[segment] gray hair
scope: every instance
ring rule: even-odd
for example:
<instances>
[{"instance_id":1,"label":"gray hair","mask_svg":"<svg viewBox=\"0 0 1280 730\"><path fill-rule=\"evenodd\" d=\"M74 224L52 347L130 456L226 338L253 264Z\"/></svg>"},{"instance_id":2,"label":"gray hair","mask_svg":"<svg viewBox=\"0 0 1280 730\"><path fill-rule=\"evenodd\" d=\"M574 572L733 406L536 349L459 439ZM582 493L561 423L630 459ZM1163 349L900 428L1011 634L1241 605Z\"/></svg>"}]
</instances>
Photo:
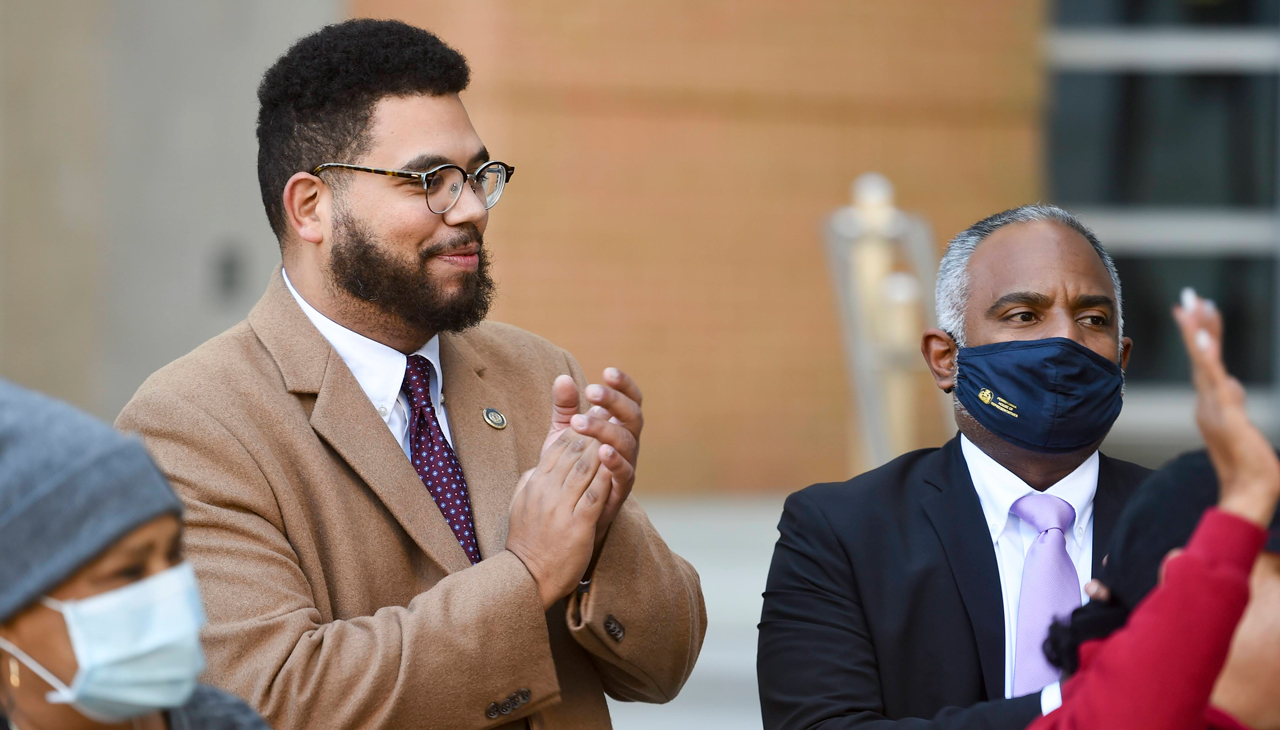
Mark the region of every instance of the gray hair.
<instances>
[{"instance_id":1,"label":"gray hair","mask_svg":"<svg viewBox=\"0 0 1280 730\"><path fill-rule=\"evenodd\" d=\"M966 347L965 317L970 291L969 262L974 251L980 243L997 230L1011 224L1044 221L1053 221L1066 225L1082 235L1098 254L1110 276L1114 290L1119 337L1123 337L1124 322L1121 306L1121 283L1113 261L1094 233L1072 214L1056 206L1043 204L1030 204L1007 210L984 219L958 234L950 241L939 265L935 291L936 311L938 326L952 336L960 347Z\"/></svg>"}]
</instances>

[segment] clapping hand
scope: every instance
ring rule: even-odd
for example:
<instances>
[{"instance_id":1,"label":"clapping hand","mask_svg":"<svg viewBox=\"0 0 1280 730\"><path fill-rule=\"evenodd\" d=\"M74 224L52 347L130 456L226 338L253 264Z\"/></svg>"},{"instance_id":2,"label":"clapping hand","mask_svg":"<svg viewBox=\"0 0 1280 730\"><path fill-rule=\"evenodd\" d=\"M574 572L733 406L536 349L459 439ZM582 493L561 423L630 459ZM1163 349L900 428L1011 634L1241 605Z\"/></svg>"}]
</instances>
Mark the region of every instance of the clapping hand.
<instances>
[{"instance_id":1,"label":"clapping hand","mask_svg":"<svg viewBox=\"0 0 1280 730\"><path fill-rule=\"evenodd\" d=\"M604 383L588 385L584 393L586 400L594 405L584 413L579 413L581 401L575 382L567 375L558 376L553 385L553 411L551 427L544 445L544 452L565 430L598 440L600 464L610 473L611 488L596 529L594 548L598 551L612 522L631 492L634 484L641 432L643 427L642 396L640 389L630 377L615 367L604 370Z\"/></svg>"},{"instance_id":2,"label":"clapping hand","mask_svg":"<svg viewBox=\"0 0 1280 730\"><path fill-rule=\"evenodd\" d=\"M523 476L512 502L506 548L520 559L534 579L542 605L545 610L571 592L586 571L592 558L593 537L610 488L608 472L600 467L597 441L563 429L543 451L538 465Z\"/></svg>"}]
</instances>

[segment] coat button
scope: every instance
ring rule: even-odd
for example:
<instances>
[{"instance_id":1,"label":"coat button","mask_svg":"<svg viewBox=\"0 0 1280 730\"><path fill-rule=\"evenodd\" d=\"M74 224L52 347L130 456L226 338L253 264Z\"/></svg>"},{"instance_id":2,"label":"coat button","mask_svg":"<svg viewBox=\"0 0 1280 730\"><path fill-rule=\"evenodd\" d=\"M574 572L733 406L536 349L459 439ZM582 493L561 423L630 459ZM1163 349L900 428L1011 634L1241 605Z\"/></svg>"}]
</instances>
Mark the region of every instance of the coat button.
<instances>
[{"instance_id":1,"label":"coat button","mask_svg":"<svg viewBox=\"0 0 1280 730\"><path fill-rule=\"evenodd\" d=\"M495 702L489 705L486 711L486 717L490 719L497 719L500 715L500 709L498 704Z\"/></svg>"},{"instance_id":2,"label":"coat button","mask_svg":"<svg viewBox=\"0 0 1280 730\"><path fill-rule=\"evenodd\" d=\"M499 706L499 710L502 715L506 715L511 713L514 708L512 703L510 699L506 699Z\"/></svg>"},{"instance_id":3,"label":"coat button","mask_svg":"<svg viewBox=\"0 0 1280 730\"><path fill-rule=\"evenodd\" d=\"M605 620L604 625L606 633L617 642L621 642L625 634L625 630L621 623L612 615L608 615Z\"/></svg>"},{"instance_id":4,"label":"coat button","mask_svg":"<svg viewBox=\"0 0 1280 730\"><path fill-rule=\"evenodd\" d=\"M518 698L521 704L528 703L531 699L531 692L527 689L520 689L518 692Z\"/></svg>"}]
</instances>

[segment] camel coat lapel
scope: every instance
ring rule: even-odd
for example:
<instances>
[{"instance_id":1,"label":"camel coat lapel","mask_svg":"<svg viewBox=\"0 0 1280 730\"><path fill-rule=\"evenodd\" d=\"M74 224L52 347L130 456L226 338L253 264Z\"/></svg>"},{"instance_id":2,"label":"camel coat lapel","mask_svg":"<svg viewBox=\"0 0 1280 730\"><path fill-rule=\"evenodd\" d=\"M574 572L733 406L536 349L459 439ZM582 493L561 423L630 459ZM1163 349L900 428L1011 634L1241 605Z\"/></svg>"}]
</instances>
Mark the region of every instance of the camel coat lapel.
<instances>
[{"instance_id":1,"label":"camel coat lapel","mask_svg":"<svg viewBox=\"0 0 1280 730\"><path fill-rule=\"evenodd\" d=\"M420 478L347 366L297 305L289 293L277 268L268 292L250 314L249 321L280 368L291 393L316 395L310 422L316 433L359 475L418 546L435 562L450 573L470 567L470 562Z\"/></svg>"},{"instance_id":2,"label":"camel coat lapel","mask_svg":"<svg viewBox=\"0 0 1280 730\"><path fill-rule=\"evenodd\" d=\"M504 550L509 522L509 508L518 476L515 428L510 425L501 430L488 425L483 416L485 408L494 408L504 414L511 414L510 404L502 392L485 381L486 366L475 351L461 335L441 335L441 366L444 372L443 399L449 422L454 447L468 485L477 538L482 559L492 556Z\"/></svg>"}]
</instances>

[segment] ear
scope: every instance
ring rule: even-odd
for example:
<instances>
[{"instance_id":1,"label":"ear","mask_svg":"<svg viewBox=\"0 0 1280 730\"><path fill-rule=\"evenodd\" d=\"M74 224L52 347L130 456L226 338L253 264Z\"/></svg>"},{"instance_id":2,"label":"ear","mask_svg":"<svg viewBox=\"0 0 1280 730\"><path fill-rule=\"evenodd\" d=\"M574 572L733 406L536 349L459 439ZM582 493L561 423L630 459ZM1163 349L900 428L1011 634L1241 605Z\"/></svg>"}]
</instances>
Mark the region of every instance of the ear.
<instances>
[{"instance_id":1,"label":"ear","mask_svg":"<svg viewBox=\"0 0 1280 730\"><path fill-rule=\"evenodd\" d=\"M1132 349L1133 341L1128 337L1123 337L1120 342L1121 350L1120 364L1122 371L1126 372Z\"/></svg>"},{"instance_id":2,"label":"ear","mask_svg":"<svg viewBox=\"0 0 1280 730\"><path fill-rule=\"evenodd\" d=\"M936 328L930 328L923 334L921 346L922 354L938 388L945 392L950 392L954 386L954 374L957 350L957 346L953 338L943 330Z\"/></svg>"},{"instance_id":3,"label":"ear","mask_svg":"<svg viewBox=\"0 0 1280 730\"><path fill-rule=\"evenodd\" d=\"M293 175L287 182L283 192L283 206L288 226L301 240L314 244L322 243L326 239L328 232L332 196L331 189L318 177L302 171Z\"/></svg>"}]
</instances>

